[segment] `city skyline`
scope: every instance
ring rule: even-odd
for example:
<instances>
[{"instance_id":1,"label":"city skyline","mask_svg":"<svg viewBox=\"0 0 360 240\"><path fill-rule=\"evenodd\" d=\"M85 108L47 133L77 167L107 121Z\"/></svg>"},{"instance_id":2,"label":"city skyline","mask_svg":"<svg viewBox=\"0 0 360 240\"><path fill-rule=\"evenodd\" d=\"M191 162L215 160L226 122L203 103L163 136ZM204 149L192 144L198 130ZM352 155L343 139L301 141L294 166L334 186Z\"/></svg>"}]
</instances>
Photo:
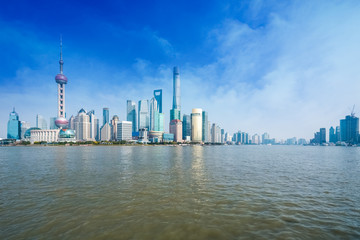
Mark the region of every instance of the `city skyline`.
<instances>
[{"instance_id":1,"label":"city skyline","mask_svg":"<svg viewBox=\"0 0 360 240\"><path fill-rule=\"evenodd\" d=\"M6 99L0 108L0 138L6 138L6 129L9 114L14 106L21 119L30 122L31 127L35 126L36 114L43 115L46 121L56 116L56 93L53 77L58 70L58 33L63 33L65 43L63 47L66 75L72 80L67 84L66 99L67 119L82 109L94 109L99 118L103 107L109 107L111 116L119 115L120 120L126 120L126 100L151 99L153 89L163 89L163 111L165 115L165 130L168 131L169 115L172 104L172 67L178 65L181 71L181 115L190 114L193 108L201 108L209 112L209 122L218 124L231 134L239 130L260 135L265 132L278 139L285 139L293 137L310 139L319 128L339 125L338 120L348 115L353 104L359 106L360 100L356 90L360 88L358 67L360 50L358 44L360 37L356 29L360 17L356 14L360 8L356 1L304 3L295 2L287 5L272 4L259 1L237 5L228 1L228 10L224 3L212 3L201 11L210 15L204 19L209 23L197 22L189 31L188 40L183 43L175 37L188 30L183 27L177 28L177 33L165 26L152 21L147 25L143 19L134 22L135 27L115 19L106 21L112 28L125 30L119 34L132 36L139 43L147 43L140 50L129 53L125 48L136 49L130 44L119 47L111 53L110 49L121 36L114 37L107 28L104 36L112 37L108 47L104 46L105 39L97 38L97 45L86 37L84 33L67 30L56 20L55 29L50 29L51 22L41 28L34 15L16 18L11 15L13 11L11 4L0 11L1 49L5 57L0 61L5 70L0 74L0 94ZM200 20L194 13L202 7L196 5L191 8L190 20L186 20L184 11L177 20L170 18L168 26L175 21L176 28L182 20L188 28L189 21ZM101 20L103 11L108 10L110 3L105 3L94 20ZM91 22L88 16L82 22L75 22L88 28ZM95 10L95 6L84 12L85 16ZM195 33L197 29L202 29L204 36ZM219 16L215 20L209 20L216 12ZM47 15L40 15L38 19L47 19ZM99 22L94 27L98 29L102 26ZM21 27L22 22L27 22L26 27ZM119 61L115 56L123 55ZM24 11L26 4L18 11Z\"/></svg>"}]
</instances>

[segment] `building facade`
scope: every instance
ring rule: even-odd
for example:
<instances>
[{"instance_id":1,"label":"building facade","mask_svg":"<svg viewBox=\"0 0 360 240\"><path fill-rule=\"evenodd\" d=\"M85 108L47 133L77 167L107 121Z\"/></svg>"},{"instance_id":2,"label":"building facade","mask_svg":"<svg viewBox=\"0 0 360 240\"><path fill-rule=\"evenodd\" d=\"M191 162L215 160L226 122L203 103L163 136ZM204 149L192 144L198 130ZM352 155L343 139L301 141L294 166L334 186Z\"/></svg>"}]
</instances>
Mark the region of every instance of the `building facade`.
<instances>
[{"instance_id":1,"label":"building facade","mask_svg":"<svg viewBox=\"0 0 360 240\"><path fill-rule=\"evenodd\" d=\"M42 129L42 130L46 130L47 128L47 123L43 116L38 114L36 116L36 127Z\"/></svg>"},{"instance_id":2,"label":"building facade","mask_svg":"<svg viewBox=\"0 0 360 240\"><path fill-rule=\"evenodd\" d=\"M90 136L90 119L89 115L87 115L85 110L83 109L81 109L78 113L74 120L75 130L76 140L81 141L90 141L92 140Z\"/></svg>"},{"instance_id":3,"label":"building facade","mask_svg":"<svg viewBox=\"0 0 360 240\"><path fill-rule=\"evenodd\" d=\"M52 130L31 130L30 133L30 141L32 144L36 142L45 142L49 143L54 142L58 142L58 137L60 129L56 129Z\"/></svg>"},{"instance_id":4,"label":"building facade","mask_svg":"<svg viewBox=\"0 0 360 240\"><path fill-rule=\"evenodd\" d=\"M117 140L120 141L128 141L132 140L132 122L130 121L122 121L118 123L117 124Z\"/></svg>"},{"instance_id":5,"label":"building facade","mask_svg":"<svg viewBox=\"0 0 360 240\"><path fill-rule=\"evenodd\" d=\"M183 131L182 136L183 134L183 140L185 140L188 138L186 137L191 137L191 119L190 115L188 115L184 114L183 117L183 122L182 120L183 127Z\"/></svg>"},{"instance_id":6,"label":"building facade","mask_svg":"<svg viewBox=\"0 0 360 240\"><path fill-rule=\"evenodd\" d=\"M137 120L136 105L134 101L128 100L127 101L127 121L131 121L132 123L132 132L137 132L138 127Z\"/></svg>"},{"instance_id":7,"label":"building facade","mask_svg":"<svg viewBox=\"0 0 360 240\"><path fill-rule=\"evenodd\" d=\"M19 116L15 111L15 107L12 112L9 114L9 118L7 126L7 138L10 139L20 139L21 135L21 124L19 120Z\"/></svg>"},{"instance_id":8,"label":"building facade","mask_svg":"<svg viewBox=\"0 0 360 240\"><path fill-rule=\"evenodd\" d=\"M177 142L181 142L183 141L182 136L182 122L180 120L176 119L175 119L170 122L169 131L170 133L174 134L174 141Z\"/></svg>"},{"instance_id":9,"label":"building facade","mask_svg":"<svg viewBox=\"0 0 360 240\"><path fill-rule=\"evenodd\" d=\"M174 67L173 70L173 105L171 110L170 111L170 122L175 119L181 120L181 103L180 84L180 76L179 69L178 67Z\"/></svg>"},{"instance_id":10,"label":"building facade","mask_svg":"<svg viewBox=\"0 0 360 240\"><path fill-rule=\"evenodd\" d=\"M198 108L196 109L192 109L191 120L191 141L194 142L201 142L202 140L202 109Z\"/></svg>"},{"instance_id":11,"label":"building facade","mask_svg":"<svg viewBox=\"0 0 360 240\"><path fill-rule=\"evenodd\" d=\"M144 128L149 129L149 124L150 126L149 120L150 116L149 115L149 101L147 100L140 100L138 104L138 129L142 129Z\"/></svg>"},{"instance_id":12,"label":"building facade","mask_svg":"<svg viewBox=\"0 0 360 240\"><path fill-rule=\"evenodd\" d=\"M206 111L203 111L202 114L202 142L208 142L208 114Z\"/></svg>"}]
</instances>

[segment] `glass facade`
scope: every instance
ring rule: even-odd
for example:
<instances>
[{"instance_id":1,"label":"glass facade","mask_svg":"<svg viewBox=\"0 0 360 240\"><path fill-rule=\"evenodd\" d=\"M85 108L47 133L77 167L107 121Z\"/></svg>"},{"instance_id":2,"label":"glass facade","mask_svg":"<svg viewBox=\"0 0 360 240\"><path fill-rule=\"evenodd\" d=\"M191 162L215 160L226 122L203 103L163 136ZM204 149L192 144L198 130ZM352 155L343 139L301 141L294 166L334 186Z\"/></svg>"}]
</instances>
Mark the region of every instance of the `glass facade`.
<instances>
[{"instance_id":1,"label":"glass facade","mask_svg":"<svg viewBox=\"0 0 360 240\"><path fill-rule=\"evenodd\" d=\"M208 113L205 111L203 111L202 114L202 140L203 142L207 142L208 140Z\"/></svg>"},{"instance_id":2,"label":"glass facade","mask_svg":"<svg viewBox=\"0 0 360 240\"><path fill-rule=\"evenodd\" d=\"M189 136L190 138L191 134L191 120L190 115L188 115L184 114L183 117L183 121L182 125L183 131L182 137L183 135L183 140L186 140L186 137Z\"/></svg>"},{"instance_id":3,"label":"glass facade","mask_svg":"<svg viewBox=\"0 0 360 240\"><path fill-rule=\"evenodd\" d=\"M109 108L103 108L103 127L106 123L110 123L109 114Z\"/></svg>"},{"instance_id":4,"label":"glass facade","mask_svg":"<svg viewBox=\"0 0 360 240\"><path fill-rule=\"evenodd\" d=\"M136 132L137 130L137 126L138 126L137 122L136 105L134 101L128 100L127 101L127 121L133 122L132 123L132 132Z\"/></svg>"},{"instance_id":5,"label":"glass facade","mask_svg":"<svg viewBox=\"0 0 360 240\"><path fill-rule=\"evenodd\" d=\"M181 106L180 101L181 97L180 92L180 78L179 69L178 67L174 67L173 72L173 106L171 110L170 111L170 122L175 119L181 120Z\"/></svg>"},{"instance_id":6,"label":"glass facade","mask_svg":"<svg viewBox=\"0 0 360 240\"><path fill-rule=\"evenodd\" d=\"M15 111L15 109L12 110L14 111L10 113L9 118L8 124L7 127L7 138L10 139L20 139L21 135L21 123L20 123L18 114Z\"/></svg>"},{"instance_id":7,"label":"glass facade","mask_svg":"<svg viewBox=\"0 0 360 240\"><path fill-rule=\"evenodd\" d=\"M147 100L140 100L138 104L138 127L139 129L143 129L144 128L149 129L149 101Z\"/></svg>"}]
</instances>

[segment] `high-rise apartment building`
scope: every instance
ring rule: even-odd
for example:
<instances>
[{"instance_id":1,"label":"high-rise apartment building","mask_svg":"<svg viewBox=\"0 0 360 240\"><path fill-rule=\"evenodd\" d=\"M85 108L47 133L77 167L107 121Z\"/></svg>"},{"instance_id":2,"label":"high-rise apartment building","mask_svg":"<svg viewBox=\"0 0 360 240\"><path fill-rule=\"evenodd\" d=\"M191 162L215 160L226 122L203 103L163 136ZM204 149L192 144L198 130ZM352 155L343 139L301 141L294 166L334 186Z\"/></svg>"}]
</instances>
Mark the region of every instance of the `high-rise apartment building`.
<instances>
[{"instance_id":1,"label":"high-rise apartment building","mask_svg":"<svg viewBox=\"0 0 360 240\"><path fill-rule=\"evenodd\" d=\"M147 128L145 129L149 130L149 101L147 100L140 100L138 104L138 129L142 129Z\"/></svg>"},{"instance_id":2,"label":"high-rise apartment building","mask_svg":"<svg viewBox=\"0 0 360 240\"><path fill-rule=\"evenodd\" d=\"M127 101L127 121L133 122L132 123L132 132L137 132L137 126L138 128L137 120L136 105L134 101L128 100Z\"/></svg>"},{"instance_id":3,"label":"high-rise apartment building","mask_svg":"<svg viewBox=\"0 0 360 240\"><path fill-rule=\"evenodd\" d=\"M171 110L170 111L170 121L174 120L175 119L181 120L181 105L180 100L181 102L180 87L180 76L179 69L178 67L174 67L173 72L173 105Z\"/></svg>"},{"instance_id":4,"label":"high-rise apartment building","mask_svg":"<svg viewBox=\"0 0 360 240\"><path fill-rule=\"evenodd\" d=\"M20 139L21 135L21 123L20 123L18 114L15 112L15 108L13 108L13 111L9 114L9 118L7 128L7 138L10 139Z\"/></svg>"},{"instance_id":5,"label":"high-rise apartment building","mask_svg":"<svg viewBox=\"0 0 360 240\"><path fill-rule=\"evenodd\" d=\"M202 140L202 109L196 108L198 109L192 109L191 120L191 141L194 142L201 142Z\"/></svg>"},{"instance_id":6,"label":"high-rise apartment building","mask_svg":"<svg viewBox=\"0 0 360 240\"><path fill-rule=\"evenodd\" d=\"M100 132L100 140L103 141L110 141L111 139L111 127L110 123L106 123L101 127Z\"/></svg>"}]
</instances>

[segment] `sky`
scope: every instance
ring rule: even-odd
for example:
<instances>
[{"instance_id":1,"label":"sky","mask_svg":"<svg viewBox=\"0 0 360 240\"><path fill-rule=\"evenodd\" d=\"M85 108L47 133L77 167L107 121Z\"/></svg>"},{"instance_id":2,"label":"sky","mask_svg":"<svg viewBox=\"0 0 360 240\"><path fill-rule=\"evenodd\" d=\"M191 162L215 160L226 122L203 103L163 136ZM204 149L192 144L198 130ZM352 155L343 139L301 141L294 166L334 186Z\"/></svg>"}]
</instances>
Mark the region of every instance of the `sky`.
<instances>
[{"instance_id":1,"label":"sky","mask_svg":"<svg viewBox=\"0 0 360 240\"><path fill-rule=\"evenodd\" d=\"M57 87L54 78L59 71L59 35L63 37L64 74L69 78L66 87L66 113L68 118L83 108L88 111L93 109L102 123L102 107L109 107L111 116L118 115L121 120L126 120L126 100L151 99L154 89L163 89L163 110L165 114L165 129L168 129L169 114L172 103L172 68L177 65L180 69L182 114L190 114L192 108L201 108L208 112L210 122L217 124L231 134L239 130L253 134L269 133L271 138L284 139L293 137L310 139L320 127L339 126L339 120L349 114L355 104L355 115L360 116L360 1L355 0L279 1L266 0L242 1L212 0L200 1L99 1L95 2L81 1L9 1L0 7L0 138L6 138L8 116L14 106L21 120L35 127L37 114L44 116L49 126L49 118L57 116Z\"/></svg>"}]
</instances>

